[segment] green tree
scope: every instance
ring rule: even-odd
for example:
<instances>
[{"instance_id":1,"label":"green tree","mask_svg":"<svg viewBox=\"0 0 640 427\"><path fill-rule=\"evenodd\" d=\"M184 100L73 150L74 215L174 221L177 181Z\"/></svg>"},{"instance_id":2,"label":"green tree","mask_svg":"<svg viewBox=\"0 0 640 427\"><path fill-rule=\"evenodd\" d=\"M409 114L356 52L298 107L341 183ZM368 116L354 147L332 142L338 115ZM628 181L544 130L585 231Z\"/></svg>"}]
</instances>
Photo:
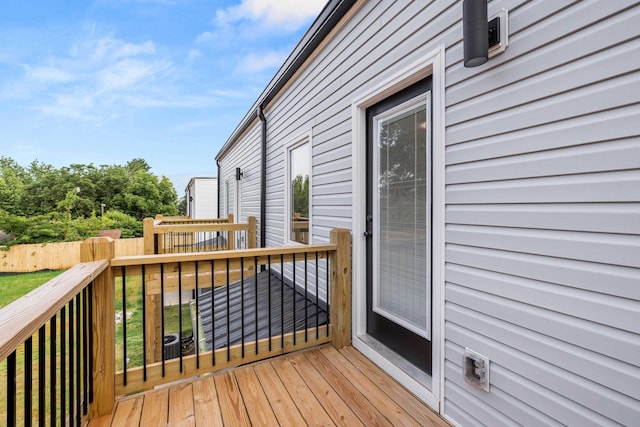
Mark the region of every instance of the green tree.
<instances>
[{"instance_id":1,"label":"green tree","mask_svg":"<svg viewBox=\"0 0 640 427\"><path fill-rule=\"evenodd\" d=\"M12 159L4 157L0 157L0 209L14 213L20 213L19 209L24 191L25 182L28 176L25 170Z\"/></svg>"},{"instance_id":2,"label":"green tree","mask_svg":"<svg viewBox=\"0 0 640 427\"><path fill-rule=\"evenodd\" d=\"M174 187L170 180L166 176L162 176L162 177L158 183L158 187L160 199L161 207L159 213L170 216L178 215L178 197Z\"/></svg>"},{"instance_id":3,"label":"green tree","mask_svg":"<svg viewBox=\"0 0 640 427\"><path fill-rule=\"evenodd\" d=\"M74 164L57 169L50 165L35 160L26 168L20 166L12 159L0 156L0 230L10 233L13 238L10 244L21 243L34 243L84 239L95 235L99 229L121 228L123 237L136 237L142 235L142 219L160 214L171 216L178 214L178 200L176 192L170 180L164 176L160 178L151 173L151 168L144 159L133 159L125 165L102 165L98 167L92 165Z\"/></svg>"},{"instance_id":4,"label":"green tree","mask_svg":"<svg viewBox=\"0 0 640 427\"><path fill-rule=\"evenodd\" d=\"M138 237L143 237L143 226L142 222L131 216L116 210L110 210L103 216L103 225L108 229L120 229L122 233L121 237L125 238Z\"/></svg>"},{"instance_id":5,"label":"green tree","mask_svg":"<svg viewBox=\"0 0 640 427\"><path fill-rule=\"evenodd\" d=\"M302 175L297 175L294 179L292 183L293 205L293 214L300 214L301 217L305 218L309 218L309 176L307 175L303 177Z\"/></svg>"},{"instance_id":6,"label":"green tree","mask_svg":"<svg viewBox=\"0 0 640 427\"><path fill-rule=\"evenodd\" d=\"M178 211L178 215L186 215L187 204L186 197L187 196L182 196L179 200L177 206Z\"/></svg>"}]
</instances>

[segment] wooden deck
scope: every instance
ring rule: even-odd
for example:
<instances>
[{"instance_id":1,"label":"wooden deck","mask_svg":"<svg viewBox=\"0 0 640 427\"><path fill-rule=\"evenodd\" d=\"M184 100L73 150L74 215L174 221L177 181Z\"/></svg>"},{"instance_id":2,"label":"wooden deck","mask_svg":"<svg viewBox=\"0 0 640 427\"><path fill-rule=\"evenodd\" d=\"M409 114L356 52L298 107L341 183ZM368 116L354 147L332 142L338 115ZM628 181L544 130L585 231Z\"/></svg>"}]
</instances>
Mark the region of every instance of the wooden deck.
<instances>
[{"instance_id":1,"label":"wooden deck","mask_svg":"<svg viewBox=\"0 0 640 427\"><path fill-rule=\"evenodd\" d=\"M337 350L330 345L295 353L217 373L190 381L120 399L113 414L91 421L89 427L110 426L294 426L314 425L333 426L450 426L444 420L352 347Z\"/></svg>"}]
</instances>

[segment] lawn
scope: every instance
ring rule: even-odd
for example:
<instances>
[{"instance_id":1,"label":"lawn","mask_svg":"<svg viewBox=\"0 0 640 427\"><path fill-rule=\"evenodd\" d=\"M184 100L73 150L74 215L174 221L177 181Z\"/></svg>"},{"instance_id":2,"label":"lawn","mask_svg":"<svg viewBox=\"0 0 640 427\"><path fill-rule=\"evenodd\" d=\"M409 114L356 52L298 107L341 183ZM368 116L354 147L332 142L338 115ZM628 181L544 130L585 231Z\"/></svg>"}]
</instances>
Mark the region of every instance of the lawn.
<instances>
[{"instance_id":1,"label":"lawn","mask_svg":"<svg viewBox=\"0 0 640 427\"><path fill-rule=\"evenodd\" d=\"M4 307L14 301L62 273L65 270L60 270L56 271L50 271L34 273L4 275L0 276L0 308Z\"/></svg>"}]
</instances>

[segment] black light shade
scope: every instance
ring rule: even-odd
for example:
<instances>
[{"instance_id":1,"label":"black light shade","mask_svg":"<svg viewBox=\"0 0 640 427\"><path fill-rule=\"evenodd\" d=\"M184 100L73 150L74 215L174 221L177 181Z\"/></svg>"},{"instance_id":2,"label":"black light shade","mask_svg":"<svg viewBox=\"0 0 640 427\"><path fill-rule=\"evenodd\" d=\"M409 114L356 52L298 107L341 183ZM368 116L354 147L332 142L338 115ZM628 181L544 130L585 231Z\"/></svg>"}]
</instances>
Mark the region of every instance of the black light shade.
<instances>
[{"instance_id":1,"label":"black light shade","mask_svg":"<svg viewBox=\"0 0 640 427\"><path fill-rule=\"evenodd\" d=\"M237 167L236 170L236 180L239 181L243 177L243 173L239 167Z\"/></svg>"},{"instance_id":2,"label":"black light shade","mask_svg":"<svg viewBox=\"0 0 640 427\"><path fill-rule=\"evenodd\" d=\"M474 67L484 64L488 59L488 47L489 49L488 36L487 0L463 0L463 35L464 57L464 67Z\"/></svg>"}]
</instances>

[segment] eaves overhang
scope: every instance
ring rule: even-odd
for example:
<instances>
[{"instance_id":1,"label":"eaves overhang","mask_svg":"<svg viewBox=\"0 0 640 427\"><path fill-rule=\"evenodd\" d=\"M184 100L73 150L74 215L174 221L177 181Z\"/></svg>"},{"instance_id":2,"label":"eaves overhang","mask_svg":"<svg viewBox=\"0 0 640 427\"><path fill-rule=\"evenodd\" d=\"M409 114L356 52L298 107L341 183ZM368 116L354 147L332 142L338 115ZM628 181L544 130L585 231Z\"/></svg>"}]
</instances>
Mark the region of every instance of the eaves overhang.
<instances>
[{"instance_id":1,"label":"eaves overhang","mask_svg":"<svg viewBox=\"0 0 640 427\"><path fill-rule=\"evenodd\" d=\"M290 80L347 13L358 0L330 0L326 5L272 79L232 133L214 159L219 162L258 117L258 109L262 107L263 111L267 106L287 84Z\"/></svg>"}]
</instances>

